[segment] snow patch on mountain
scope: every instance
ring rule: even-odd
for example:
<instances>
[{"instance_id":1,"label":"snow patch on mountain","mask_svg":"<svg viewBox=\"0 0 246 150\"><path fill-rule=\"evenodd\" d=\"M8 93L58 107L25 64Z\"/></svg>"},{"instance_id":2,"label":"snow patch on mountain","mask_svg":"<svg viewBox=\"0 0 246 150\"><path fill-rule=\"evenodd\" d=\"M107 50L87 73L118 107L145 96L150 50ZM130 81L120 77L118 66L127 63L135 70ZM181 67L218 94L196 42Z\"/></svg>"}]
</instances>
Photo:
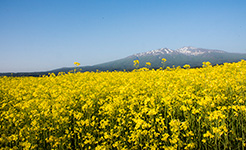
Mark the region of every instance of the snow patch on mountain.
<instances>
[{"instance_id":1,"label":"snow patch on mountain","mask_svg":"<svg viewBox=\"0 0 246 150\"><path fill-rule=\"evenodd\" d=\"M173 50L166 48L160 48L162 49L153 50L146 52L135 54L134 56L140 57L141 56L152 55L157 56L155 55L168 54L173 53Z\"/></svg>"},{"instance_id":2,"label":"snow patch on mountain","mask_svg":"<svg viewBox=\"0 0 246 150\"><path fill-rule=\"evenodd\" d=\"M199 48L191 47L185 47L181 48L177 50L176 51L183 54L188 55L194 55L195 56L200 55L205 53L206 51L198 49Z\"/></svg>"},{"instance_id":3,"label":"snow patch on mountain","mask_svg":"<svg viewBox=\"0 0 246 150\"><path fill-rule=\"evenodd\" d=\"M195 56L207 53L225 53L224 51L218 50L213 50L200 48L190 47L185 47L175 50L179 53L183 53L182 54Z\"/></svg>"}]
</instances>

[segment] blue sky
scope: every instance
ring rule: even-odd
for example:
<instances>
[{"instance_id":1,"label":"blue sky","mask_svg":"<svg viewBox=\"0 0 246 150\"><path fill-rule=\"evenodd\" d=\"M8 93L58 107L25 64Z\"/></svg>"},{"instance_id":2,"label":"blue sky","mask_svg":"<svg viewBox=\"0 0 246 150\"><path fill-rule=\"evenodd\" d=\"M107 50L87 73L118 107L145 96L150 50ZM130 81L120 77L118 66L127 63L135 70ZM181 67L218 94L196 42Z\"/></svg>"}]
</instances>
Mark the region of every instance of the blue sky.
<instances>
[{"instance_id":1,"label":"blue sky","mask_svg":"<svg viewBox=\"0 0 246 150\"><path fill-rule=\"evenodd\" d=\"M118 59L137 53L165 47L175 50L184 46L190 46L224 50L230 52L237 52L246 53L246 0L103 0L41 0L0 0L0 72L10 72L43 71L50 70L62 67L69 67L74 66L73 62L80 62L81 66L97 64Z\"/></svg>"}]
</instances>

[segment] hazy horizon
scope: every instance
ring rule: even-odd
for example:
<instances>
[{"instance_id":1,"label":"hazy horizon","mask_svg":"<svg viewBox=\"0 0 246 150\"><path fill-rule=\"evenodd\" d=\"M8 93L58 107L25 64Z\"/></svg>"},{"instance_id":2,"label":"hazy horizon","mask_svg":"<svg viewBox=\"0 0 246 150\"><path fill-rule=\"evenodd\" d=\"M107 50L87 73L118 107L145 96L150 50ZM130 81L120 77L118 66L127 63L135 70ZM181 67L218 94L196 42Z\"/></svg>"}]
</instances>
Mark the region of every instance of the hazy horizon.
<instances>
[{"instance_id":1,"label":"hazy horizon","mask_svg":"<svg viewBox=\"0 0 246 150\"><path fill-rule=\"evenodd\" d=\"M173 50L186 46L191 46L199 48L216 49L234 53L246 53L246 8L246 1L240 0L231 1L227 0L221 0L215 1L209 0L205 1L187 0L188 1L176 0L171 1L165 0L149 1L145 0L141 1L114 1L110 0L104 1L91 1L87 0L77 1L69 1L59 0L50 1L46 0L42 1L12 0L0 0L0 18L1 22L0 27L0 72L25 72L46 71L64 67L70 67L74 66L73 62L79 62L82 66L93 65L115 60L134 54L161 48L169 48Z\"/></svg>"}]
</instances>

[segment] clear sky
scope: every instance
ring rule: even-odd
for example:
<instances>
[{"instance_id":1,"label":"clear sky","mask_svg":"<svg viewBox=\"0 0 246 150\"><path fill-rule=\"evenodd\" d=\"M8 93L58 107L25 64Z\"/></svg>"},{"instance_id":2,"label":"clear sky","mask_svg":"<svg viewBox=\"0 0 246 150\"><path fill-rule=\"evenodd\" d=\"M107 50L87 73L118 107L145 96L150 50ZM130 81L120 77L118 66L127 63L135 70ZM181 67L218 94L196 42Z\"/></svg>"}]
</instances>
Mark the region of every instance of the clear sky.
<instances>
[{"instance_id":1,"label":"clear sky","mask_svg":"<svg viewBox=\"0 0 246 150\"><path fill-rule=\"evenodd\" d=\"M73 62L80 62L81 66L97 64L126 57L133 54L166 47L174 50L186 46L224 50L228 52L237 52L246 53L246 0L0 0L0 72L46 71L63 67L69 67L74 66Z\"/></svg>"}]
</instances>

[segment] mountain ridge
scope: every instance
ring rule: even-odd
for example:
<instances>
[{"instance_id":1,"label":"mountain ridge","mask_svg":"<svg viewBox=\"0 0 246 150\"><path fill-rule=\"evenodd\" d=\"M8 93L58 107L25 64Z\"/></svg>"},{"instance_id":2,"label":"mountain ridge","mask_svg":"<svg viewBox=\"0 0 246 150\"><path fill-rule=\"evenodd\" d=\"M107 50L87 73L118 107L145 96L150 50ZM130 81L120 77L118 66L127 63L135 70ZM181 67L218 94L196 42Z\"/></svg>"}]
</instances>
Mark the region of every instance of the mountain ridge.
<instances>
[{"instance_id":1,"label":"mountain ridge","mask_svg":"<svg viewBox=\"0 0 246 150\"><path fill-rule=\"evenodd\" d=\"M158 49L145 52L134 54L132 55L135 56L139 56L150 55L167 54L174 54L181 53L187 55L198 55L206 53L228 53L222 50L207 49L201 48L197 48L190 46L186 46L175 50L174 50L167 48L162 48Z\"/></svg>"},{"instance_id":2,"label":"mountain ridge","mask_svg":"<svg viewBox=\"0 0 246 150\"><path fill-rule=\"evenodd\" d=\"M179 66L183 66L188 63L192 67L201 67L203 61L209 61L212 65L219 64L234 62L240 61L242 59L246 60L246 53L231 53L221 50L209 49L201 48L197 48L190 46L184 46L184 47L174 50L167 48L163 48L152 50L146 52L138 53L116 60L103 63L89 66L82 66L76 67L78 71L84 72L89 71L115 71L113 70L120 71L124 70L129 71L135 69L133 62L135 60L139 60L139 68L144 67L146 62L151 62L151 68L156 69L162 67L161 59L164 58L168 61L165 62L165 67L170 66L168 67ZM43 72L13 73L0 73L0 76L36 76L45 75L49 73L53 73L57 74L60 72L64 72L66 73L76 68L74 67L65 67L47 71Z\"/></svg>"}]
</instances>

